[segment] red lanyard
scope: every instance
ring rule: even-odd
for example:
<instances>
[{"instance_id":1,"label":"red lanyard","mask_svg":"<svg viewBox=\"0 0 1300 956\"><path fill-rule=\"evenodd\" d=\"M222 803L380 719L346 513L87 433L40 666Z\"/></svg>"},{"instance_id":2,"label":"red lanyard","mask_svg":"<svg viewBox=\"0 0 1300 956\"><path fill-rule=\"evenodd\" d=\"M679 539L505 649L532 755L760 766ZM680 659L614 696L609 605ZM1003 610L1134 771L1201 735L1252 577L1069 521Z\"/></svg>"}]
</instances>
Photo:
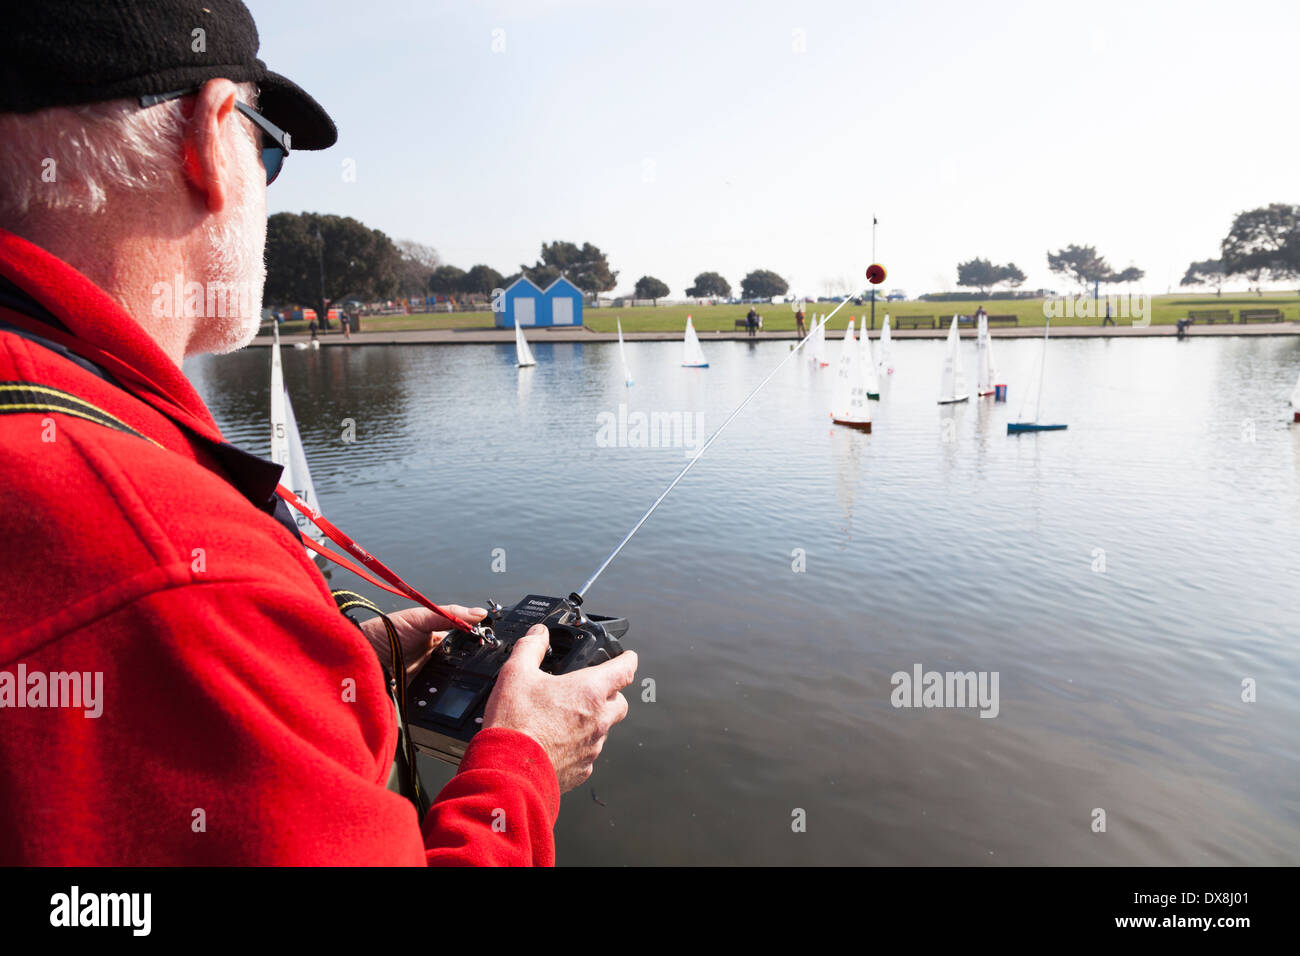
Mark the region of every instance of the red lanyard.
<instances>
[{"instance_id":1,"label":"red lanyard","mask_svg":"<svg viewBox=\"0 0 1300 956\"><path fill-rule=\"evenodd\" d=\"M307 517L329 538L384 580L380 580L358 567L347 559L318 544L307 536L303 536L303 542L308 548L387 591L415 601L445 618L455 627L468 633L476 633L474 627L451 612L435 604L401 579L397 574L362 548L350 537L299 498L295 493L279 484L275 490L280 498Z\"/></svg>"}]
</instances>

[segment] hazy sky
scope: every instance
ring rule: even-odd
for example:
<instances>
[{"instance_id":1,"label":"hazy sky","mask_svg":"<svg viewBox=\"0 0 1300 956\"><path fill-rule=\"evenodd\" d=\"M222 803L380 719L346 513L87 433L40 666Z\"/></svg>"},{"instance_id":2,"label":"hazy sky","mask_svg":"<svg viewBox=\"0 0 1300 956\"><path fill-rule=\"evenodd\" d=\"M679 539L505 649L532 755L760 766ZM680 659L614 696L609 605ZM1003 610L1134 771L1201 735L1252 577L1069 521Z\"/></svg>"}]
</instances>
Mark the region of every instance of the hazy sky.
<instances>
[{"instance_id":1,"label":"hazy sky","mask_svg":"<svg viewBox=\"0 0 1300 956\"><path fill-rule=\"evenodd\" d=\"M1213 257L1236 211L1300 197L1300 136L1294 116L1300 46L1300 2L1232 2L736 2L648 0L369 0L247 0L259 24L262 59L308 89L336 118L341 141L326 153L294 153L269 193L271 211L317 211L353 216L395 237L424 241L462 269L482 261L507 274L537 258L542 240L592 241L606 252L625 292L644 274L660 277L680 297L698 271L718 271L736 285L747 270L767 267L786 277L795 292L819 294L840 278L858 285L871 256L871 213L880 219L877 257L891 273L885 287L915 294L955 288L956 262L977 256L1017 263L1028 275L1027 287L1069 288L1047 270L1045 252L1072 243L1095 244L1117 269L1133 264L1147 271L1146 291L1175 288L1190 260ZM355 163L355 182L344 181L345 159Z\"/></svg>"}]
</instances>

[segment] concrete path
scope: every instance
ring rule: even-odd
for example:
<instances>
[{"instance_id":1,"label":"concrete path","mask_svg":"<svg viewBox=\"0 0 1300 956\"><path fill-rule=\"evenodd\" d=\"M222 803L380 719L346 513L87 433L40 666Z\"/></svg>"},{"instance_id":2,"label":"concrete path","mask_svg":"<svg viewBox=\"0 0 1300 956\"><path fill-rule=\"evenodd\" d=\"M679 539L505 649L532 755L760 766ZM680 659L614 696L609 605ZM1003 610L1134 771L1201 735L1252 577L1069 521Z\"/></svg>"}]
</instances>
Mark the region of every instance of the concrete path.
<instances>
[{"instance_id":1,"label":"concrete path","mask_svg":"<svg viewBox=\"0 0 1300 956\"><path fill-rule=\"evenodd\" d=\"M349 340L337 331L319 337L321 346L439 344L489 344L514 343L514 330L482 329L460 330L407 330L354 333ZM1177 336L1175 325L1153 325L1143 328L1126 325L1111 327L1054 325L1050 334L1054 338ZM1195 325L1189 331L1189 337L1222 336L1300 336L1300 321L1277 323ZM594 333L585 327L530 328L527 333L531 343L560 342L617 342L617 333ZM1043 327L994 327L989 333L996 338L1042 337ZM681 341L682 331L655 332L623 332L626 341ZM940 329L890 330L894 339L923 338L944 338L947 334L947 327ZM716 332L699 330L700 341L751 341L746 331ZM759 333L752 341L796 340L794 331ZM293 343L309 341L310 335L281 335L281 341L291 348ZM270 346L273 340L268 336L257 336L251 346ZM975 330L962 328L962 338L975 338ZM878 329L870 334L874 340L878 335Z\"/></svg>"}]
</instances>

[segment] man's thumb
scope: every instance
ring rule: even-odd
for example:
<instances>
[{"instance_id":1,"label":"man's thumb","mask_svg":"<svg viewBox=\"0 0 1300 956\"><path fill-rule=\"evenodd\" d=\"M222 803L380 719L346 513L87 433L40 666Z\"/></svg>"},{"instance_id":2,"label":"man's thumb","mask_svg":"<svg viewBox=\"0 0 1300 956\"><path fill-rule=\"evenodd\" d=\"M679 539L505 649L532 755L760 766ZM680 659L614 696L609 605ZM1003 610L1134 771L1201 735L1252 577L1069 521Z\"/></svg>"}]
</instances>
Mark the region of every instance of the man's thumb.
<instances>
[{"instance_id":1,"label":"man's thumb","mask_svg":"<svg viewBox=\"0 0 1300 956\"><path fill-rule=\"evenodd\" d=\"M533 668L540 668L549 647L548 629L543 625L539 624L531 627L524 637L519 639L512 650L510 659L512 663L516 661Z\"/></svg>"}]
</instances>

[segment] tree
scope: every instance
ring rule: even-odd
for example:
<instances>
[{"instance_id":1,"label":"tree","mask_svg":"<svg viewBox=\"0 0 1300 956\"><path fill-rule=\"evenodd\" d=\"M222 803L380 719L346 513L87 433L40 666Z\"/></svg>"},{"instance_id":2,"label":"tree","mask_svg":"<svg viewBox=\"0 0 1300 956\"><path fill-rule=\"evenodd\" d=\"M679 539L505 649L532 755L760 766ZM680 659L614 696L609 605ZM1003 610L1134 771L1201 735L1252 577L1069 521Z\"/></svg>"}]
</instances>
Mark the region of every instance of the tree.
<instances>
[{"instance_id":1,"label":"tree","mask_svg":"<svg viewBox=\"0 0 1300 956\"><path fill-rule=\"evenodd\" d=\"M669 287L659 279L651 276L644 276L637 281L635 288L635 297L639 299L650 299L654 301L667 296L670 291Z\"/></svg>"},{"instance_id":2,"label":"tree","mask_svg":"<svg viewBox=\"0 0 1300 956\"><path fill-rule=\"evenodd\" d=\"M351 217L305 213L278 213L269 217L267 227L265 300L278 304L315 304L321 317L325 317L327 305L322 299L322 263L324 275L324 299L334 301L346 294L373 299L391 298L398 293L401 256L394 242L380 230L371 229Z\"/></svg>"},{"instance_id":3,"label":"tree","mask_svg":"<svg viewBox=\"0 0 1300 956\"><path fill-rule=\"evenodd\" d=\"M453 295L461 293L464 288L466 274L464 270L451 265L442 265L435 269L428 279L428 290L436 294L445 295Z\"/></svg>"},{"instance_id":4,"label":"tree","mask_svg":"<svg viewBox=\"0 0 1300 956\"><path fill-rule=\"evenodd\" d=\"M998 285L1005 283L1013 287L1019 286L1026 278L1023 272L1011 262L1006 265L997 265L986 259L976 258L958 265L958 286L977 288L983 296Z\"/></svg>"},{"instance_id":5,"label":"tree","mask_svg":"<svg viewBox=\"0 0 1300 956\"><path fill-rule=\"evenodd\" d=\"M1264 277L1287 278L1300 276L1300 207L1283 203L1275 203L1268 206L1240 213L1235 217L1228 234L1221 242L1221 259L1225 276L1245 275L1257 283Z\"/></svg>"},{"instance_id":6,"label":"tree","mask_svg":"<svg viewBox=\"0 0 1300 956\"><path fill-rule=\"evenodd\" d=\"M742 279L741 288L742 299L768 299L785 294L788 290L788 284L781 276L769 270L760 269L752 271Z\"/></svg>"},{"instance_id":7,"label":"tree","mask_svg":"<svg viewBox=\"0 0 1300 956\"><path fill-rule=\"evenodd\" d=\"M505 284L504 277L494 269L484 264L479 264L472 267L465 275L460 290L468 294L479 295L490 295L494 289L504 288Z\"/></svg>"},{"instance_id":8,"label":"tree","mask_svg":"<svg viewBox=\"0 0 1300 956\"><path fill-rule=\"evenodd\" d=\"M441 264L441 259L436 250L431 247L409 239L398 239L395 243L400 256L399 269L398 294L407 297L417 296L422 297L427 294L429 275Z\"/></svg>"},{"instance_id":9,"label":"tree","mask_svg":"<svg viewBox=\"0 0 1300 956\"><path fill-rule=\"evenodd\" d=\"M591 243L584 243L580 248L574 242L558 241L550 243L543 242L540 260L533 266L521 265L521 273L543 288L562 275L584 292L594 295L614 288L618 272L610 270L605 254Z\"/></svg>"},{"instance_id":10,"label":"tree","mask_svg":"<svg viewBox=\"0 0 1300 956\"><path fill-rule=\"evenodd\" d=\"M1136 281L1144 277L1144 271L1131 266L1120 272L1115 272L1106 260L1098 255L1095 247L1071 245L1055 253L1047 252L1048 265L1051 271L1074 281L1085 288L1104 282L1118 282L1123 283Z\"/></svg>"},{"instance_id":11,"label":"tree","mask_svg":"<svg viewBox=\"0 0 1300 956\"><path fill-rule=\"evenodd\" d=\"M1224 267L1221 259L1211 259L1191 263L1181 281L1179 286L1200 285L1208 285L1213 287L1217 295L1221 295L1221 287L1225 278Z\"/></svg>"},{"instance_id":12,"label":"tree","mask_svg":"<svg viewBox=\"0 0 1300 956\"><path fill-rule=\"evenodd\" d=\"M719 274L715 272L704 272L697 275L692 286L686 290L686 296L694 298L720 297L726 298L731 296L731 288L729 282Z\"/></svg>"}]
</instances>

